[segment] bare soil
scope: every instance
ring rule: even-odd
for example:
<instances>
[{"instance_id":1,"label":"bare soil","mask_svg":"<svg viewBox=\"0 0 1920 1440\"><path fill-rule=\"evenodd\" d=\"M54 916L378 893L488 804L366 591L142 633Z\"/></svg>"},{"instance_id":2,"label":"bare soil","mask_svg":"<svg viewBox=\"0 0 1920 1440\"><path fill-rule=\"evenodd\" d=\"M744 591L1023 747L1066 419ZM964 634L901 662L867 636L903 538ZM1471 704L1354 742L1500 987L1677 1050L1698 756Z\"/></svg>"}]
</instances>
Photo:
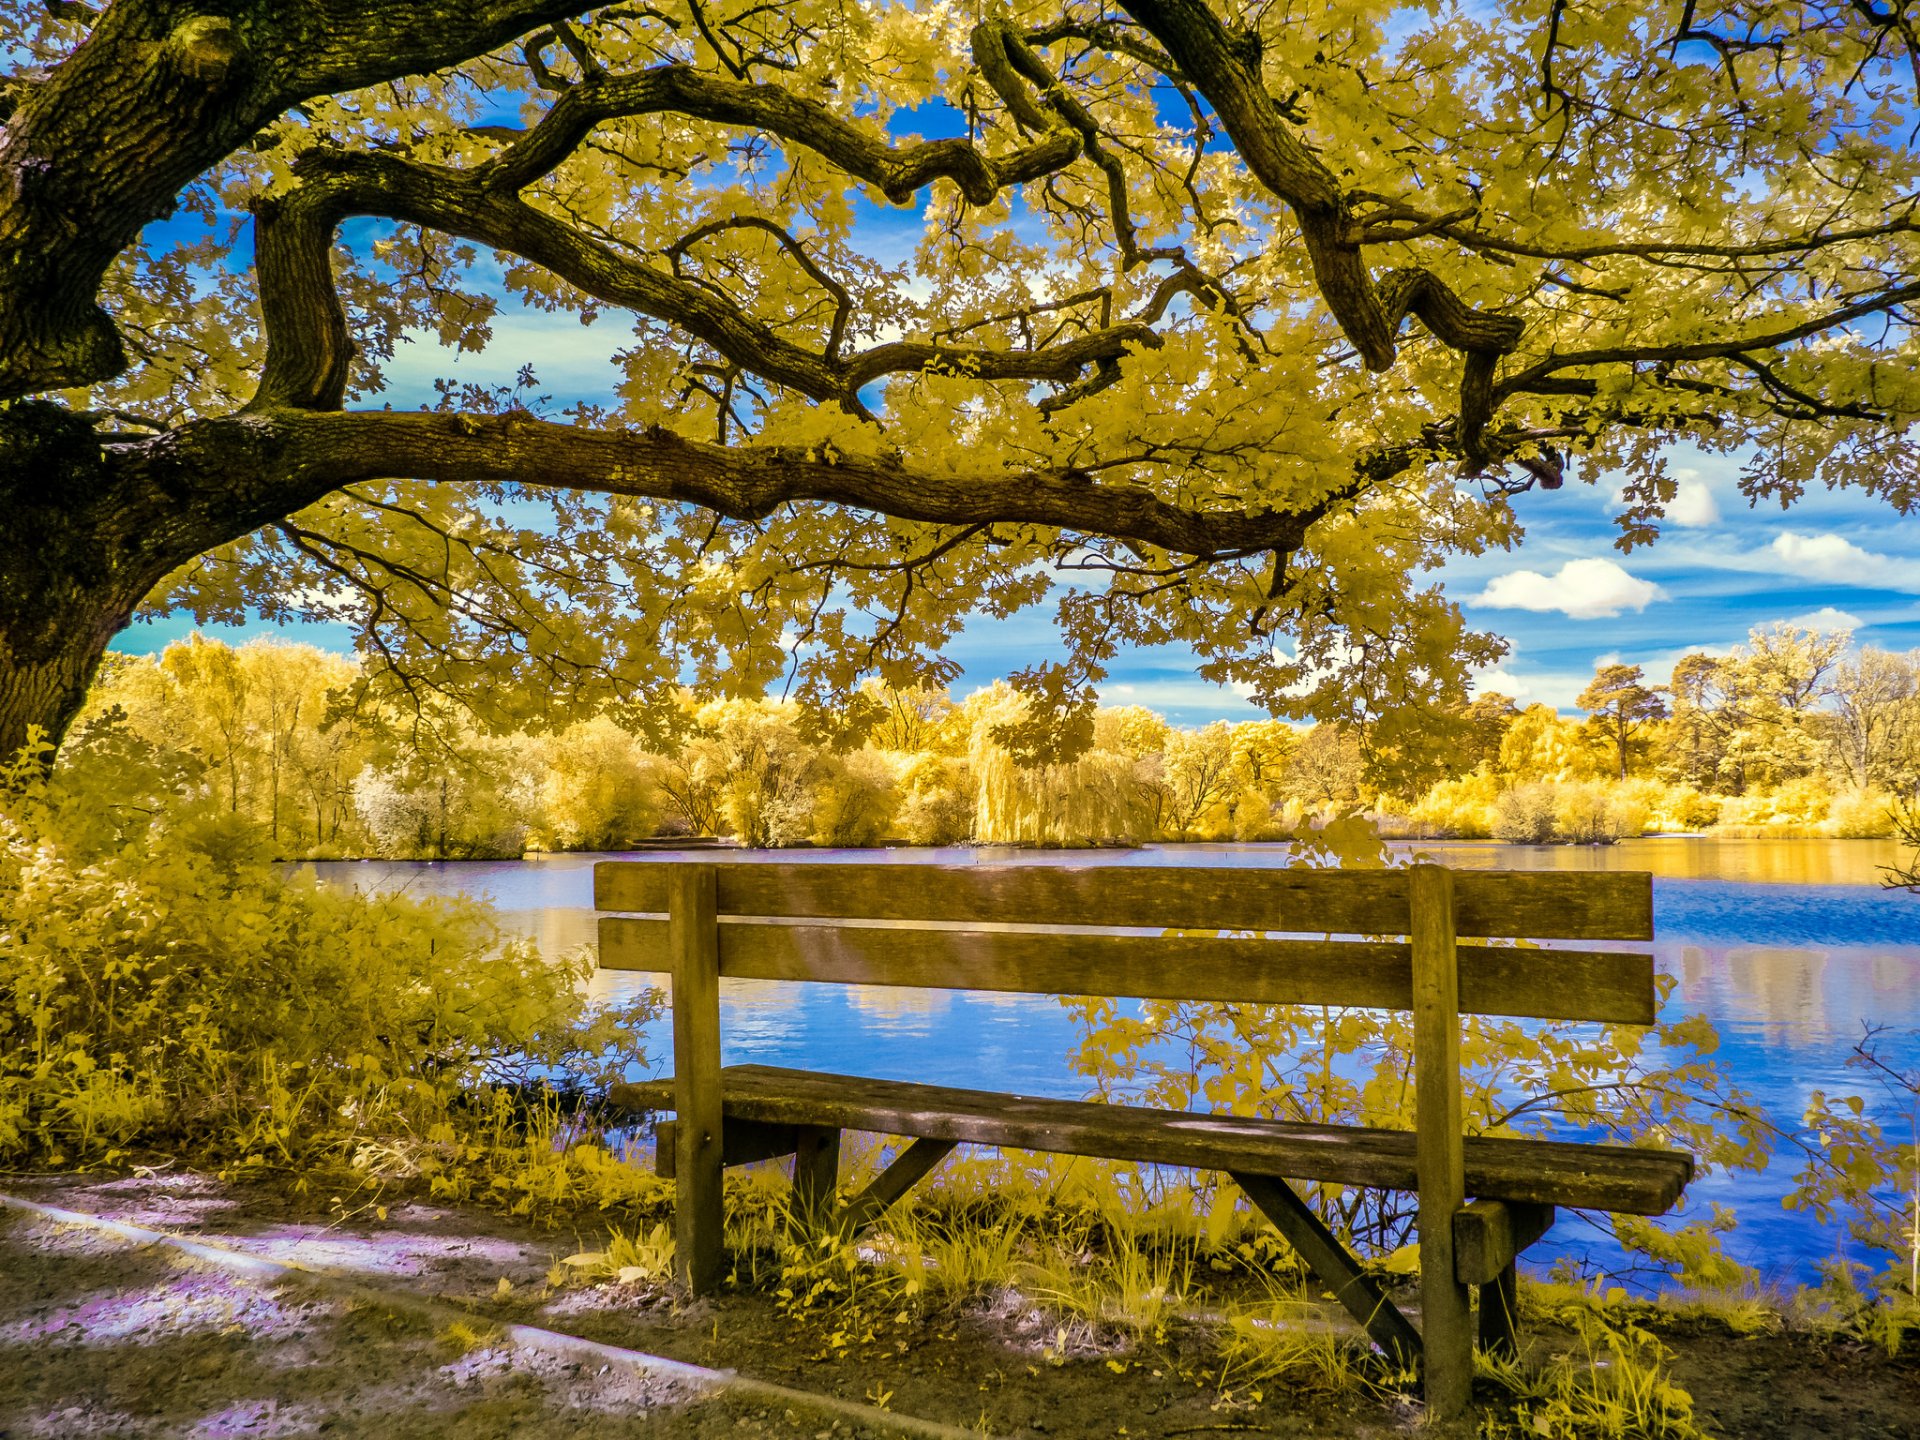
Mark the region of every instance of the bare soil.
<instances>
[{"instance_id":1,"label":"bare soil","mask_svg":"<svg viewBox=\"0 0 1920 1440\"><path fill-rule=\"evenodd\" d=\"M826 1440L897 1433L882 1417L859 1423L786 1404L701 1394L651 1377L517 1349L491 1332L501 1322L526 1323L992 1434L1060 1437L1265 1435L1305 1440L1413 1435L1419 1406L1383 1388L1318 1394L1244 1383L1222 1369L1212 1335L1197 1325L1149 1343L1079 1332L1064 1338L1052 1320L1018 1300L919 1314L837 1347L829 1322L791 1318L768 1293L743 1293L692 1303L659 1286L549 1284L561 1257L602 1244L604 1234L536 1229L484 1212L406 1203L380 1218L329 1214L326 1195L302 1202L265 1188L228 1186L198 1174L133 1178L7 1179L0 1189L38 1201L346 1274L393 1293L439 1297L463 1306L473 1319L455 1331L394 1307L343 1300L300 1285L257 1281L90 1230L0 1211L0 1437L270 1437L330 1434L484 1440L494 1437L810 1436ZM1920 1358L1789 1334L1737 1339L1708 1326L1662 1334L1704 1429L1732 1440L1920 1440ZM1570 1337L1543 1330L1531 1343L1566 1346Z\"/></svg>"}]
</instances>

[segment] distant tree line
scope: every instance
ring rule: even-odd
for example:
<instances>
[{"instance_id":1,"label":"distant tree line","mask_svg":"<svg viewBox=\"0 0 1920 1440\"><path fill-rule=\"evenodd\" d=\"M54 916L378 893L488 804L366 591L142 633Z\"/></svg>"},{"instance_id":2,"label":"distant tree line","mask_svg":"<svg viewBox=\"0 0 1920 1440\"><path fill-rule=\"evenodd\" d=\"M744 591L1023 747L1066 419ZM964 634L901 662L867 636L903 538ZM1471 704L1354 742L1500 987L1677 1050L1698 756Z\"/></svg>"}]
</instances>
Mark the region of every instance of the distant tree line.
<instances>
[{"instance_id":1,"label":"distant tree line","mask_svg":"<svg viewBox=\"0 0 1920 1440\"><path fill-rule=\"evenodd\" d=\"M1535 841L1601 841L1653 829L1744 828L1758 833L1891 834L1897 806L1920 790L1920 655L1850 647L1846 636L1774 626L1722 656L1687 655L1667 688L1649 686L1639 666L1603 664L1579 699L1584 719L1487 693L1430 724L1449 743L1408 757L1376 750L1365 727L1258 720L1182 729L1142 706L1087 708L1060 722L999 681L957 701L942 690L870 686L830 715L787 701L683 695L675 706L617 720L603 715L541 732L491 733L430 696L404 707L372 696L355 661L303 645L263 640L234 647L195 635L152 657L114 656L92 691L81 734L119 727L189 768L230 813L262 823L285 856L485 857L545 849L615 850L659 836L725 836L749 846L998 843L1065 845L1201 839L1275 840L1318 818L1365 806L1393 833Z\"/></svg>"}]
</instances>

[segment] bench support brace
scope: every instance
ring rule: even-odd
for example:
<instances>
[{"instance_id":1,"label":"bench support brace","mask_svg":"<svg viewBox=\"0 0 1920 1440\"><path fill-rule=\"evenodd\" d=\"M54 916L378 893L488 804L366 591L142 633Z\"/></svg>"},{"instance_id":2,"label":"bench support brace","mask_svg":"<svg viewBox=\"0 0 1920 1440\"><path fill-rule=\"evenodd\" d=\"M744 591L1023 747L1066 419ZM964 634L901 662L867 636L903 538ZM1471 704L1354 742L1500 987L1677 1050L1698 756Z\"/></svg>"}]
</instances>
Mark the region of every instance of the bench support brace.
<instances>
[{"instance_id":1,"label":"bench support brace","mask_svg":"<svg viewBox=\"0 0 1920 1440\"><path fill-rule=\"evenodd\" d=\"M1493 1279L1479 1288L1478 1333L1480 1348L1488 1354L1504 1359L1513 1359L1517 1354L1517 1269L1510 1263Z\"/></svg>"},{"instance_id":2,"label":"bench support brace","mask_svg":"<svg viewBox=\"0 0 1920 1440\"><path fill-rule=\"evenodd\" d=\"M795 1154L798 1143L797 1126L735 1119L725 1121L722 1146L724 1168L731 1168ZM661 1179L672 1180L677 1178L676 1149L678 1142L676 1121L663 1120L654 1124L655 1172Z\"/></svg>"},{"instance_id":3,"label":"bench support brace","mask_svg":"<svg viewBox=\"0 0 1920 1440\"><path fill-rule=\"evenodd\" d=\"M1422 1348L1419 1334L1288 1182L1276 1177L1237 1172L1228 1172L1256 1207L1279 1229L1314 1274L1394 1362L1412 1370L1420 1366Z\"/></svg>"},{"instance_id":4,"label":"bench support brace","mask_svg":"<svg viewBox=\"0 0 1920 1440\"><path fill-rule=\"evenodd\" d=\"M852 1236L876 1220L915 1184L933 1170L955 1147L955 1142L929 1138L919 1138L897 1155L893 1162L844 1208L838 1221L843 1234Z\"/></svg>"}]
</instances>

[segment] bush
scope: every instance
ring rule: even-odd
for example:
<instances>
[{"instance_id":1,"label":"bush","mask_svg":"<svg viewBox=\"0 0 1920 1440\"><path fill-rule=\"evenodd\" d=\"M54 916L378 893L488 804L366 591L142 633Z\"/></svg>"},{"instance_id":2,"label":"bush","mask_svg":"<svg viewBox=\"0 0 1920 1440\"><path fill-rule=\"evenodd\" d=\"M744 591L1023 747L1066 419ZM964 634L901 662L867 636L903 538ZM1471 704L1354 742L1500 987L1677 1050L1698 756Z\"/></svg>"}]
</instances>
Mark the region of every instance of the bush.
<instances>
[{"instance_id":1,"label":"bush","mask_svg":"<svg viewBox=\"0 0 1920 1440\"><path fill-rule=\"evenodd\" d=\"M1616 786L1589 783L1556 786L1553 801L1555 837L1569 843L1604 844L1644 832L1647 815L1646 803L1629 789Z\"/></svg>"},{"instance_id":2,"label":"bush","mask_svg":"<svg viewBox=\"0 0 1920 1440\"><path fill-rule=\"evenodd\" d=\"M817 845L835 848L879 845L891 832L900 803L892 765L884 754L863 749L842 757L829 757L820 763L823 774L814 794L812 839Z\"/></svg>"},{"instance_id":3,"label":"bush","mask_svg":"<svg viewBox=\"0 0 1920 1440\"><path fill-rule=\"evenodd\" d=\"M1834 797L1828 814L1827 829L1835 836L1841 838L1887 838L1896 835L1893 798L1884 792L1871 789L1855 789Z\"/></svg>"},{"instance_id":4,"label":"bush","mask_svg":"<svg viewBox=\"0 0 1920 1440\"><path fill-rule=\"evenodd\" d=\"M270 862L265 831L211 799L194 767L108 726L76 740L51 776L27 759L0 774L0 1154L45 1166L106 1161L162 1149L244 1165L354 1166L370 1173L422 1175L461 1189L483 1156L553 1148L552 1135L527 1132L529 1113L557 1115L560 1095L599 1088L640 1060L638 1027L657 1011L657 998L591 1017L580 999L588 960L546 961L528 941L504 938L483 905L331 888Z\"/></svg>"},{"instance_id":5,"label":"bush","mask_svg":"<svg viewBox=\"0 0 1920 1440\"><path fill-rule=\"evenodd\" d=\"M924 754L907 758L901 781L905 794L895 823L902 837L913 845L940 846L962 844L972 836L974 819L974 788L970 764L963 759Z\"/></svg>"},{"instance_id":6,"label":"bush","mask_svg":"<svg viewBox=\"0 0 1920 1440\"><path fill-rule=\"evenodd\" d=\"M1718 823L1721 817L1723 802L1721 797L1705 794L1689 785L1656 785L1649 793L1650 828L1663 832L1683 832L1703 830Z\"/></svg>"},{"instance_id":7,"label":"bush","mask_svg":"<svg viewBox=\"0 0 1920 1440\"><path fill-rule=\"evenodd\" d=\"M1239 794L1232 811L1232 839L1244 843L1269 842L1285 839L1289 832L1272 800L1257 788L1247 787Z\"/></svg>"},{"instance_id":8,"label":"bush","mask_svg":"<svg viewBox=\"0 0 1920 1440\"><path fill-rule=\"evenodd\" d=\"M1469 775L1439 782L1409 809L1406 817L1415 833L1425 837L1440 837L1482 839L1494 836L1499 799L1497 782L1487 770L1481 769Z\"/></svg>"},{"instance_id":9,"label":"bush","mask_svg":"<svg viewBox=\"0 0 1920 1440\"><path fill-rule=\"evenodd\" d=\"M1492 838L1508 843L1527 844L1545 844L1553 838L1555 827L1554 791L1543 783L1518 786L1503 793L1493 805Z\"/></svg>"},{"instance_id":10,"label":"bush","mask_svg":"<svg viewBox=\"0 0 1920 1440\"><path fill-rule=\"evenodd\" d=\"M1822 833L1833 799L1822 780L1816 777L1802 777L1769 790L1756 790L1744 795L1728 798L1723 805L1720 824L1726 829L1776 835L1812 835Z\"/></svg>"}]
</instances>

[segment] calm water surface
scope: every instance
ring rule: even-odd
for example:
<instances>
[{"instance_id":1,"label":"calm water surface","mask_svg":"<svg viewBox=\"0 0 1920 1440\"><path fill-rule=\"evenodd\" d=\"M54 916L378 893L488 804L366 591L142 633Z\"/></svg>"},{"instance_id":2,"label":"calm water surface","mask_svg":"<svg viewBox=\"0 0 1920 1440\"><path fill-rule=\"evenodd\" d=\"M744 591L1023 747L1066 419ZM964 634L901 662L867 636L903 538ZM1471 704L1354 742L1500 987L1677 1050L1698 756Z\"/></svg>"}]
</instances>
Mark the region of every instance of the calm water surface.
<instances>
[{"instance_id":1,"label":"calm water surface","mask_svg":"<svg viewBox=\"0 0 1920 1440\"><path fill-rule=\"evenodd\" d=\"M1720 1058L1734 1079L1783 1124L1797 1123L1812 1091L1859 1092L1864 1081L1844 1064L1865 1023L1890 1027L1885 1051L1905 1069L1920 1067L1920 897L1880 888L1881 868L1899 858L1891 841L1782 841L1661 838L1601 847L1525 847L1466 842L1427 842L1410 849L1460 868L1649 870L1655 874L1656 963L1678 979L1664 1017L1705 1012L1722 1036ZM724 981L724 1058L1075 1097L1087 1090L1066 1059L1080 1036L1069 1015L1049 997ZM366 887L488 897L510 922L552 952L596 943L591 878L594 854L514 862L442 863L365 862L316 865L322 877ZM1813 1279L1817 1263L1845 1250L1843 1238L1780 1206L1793 1170L1784 1156L1763 1174L1710 1175L1692 1185L1682 1217L1705 1214L1712 1201L1737 1206L1740 1221L1729 1249L1773 1278L1793 1283ZM734 864L784 858L818 861L975 864L1283 865L1287 852L1275 846L1195 845L1126 851L1044 852L990 849L699 853ZM1535 1254L1592 1253L1590 1228L1565 1220ZM594 989L609 996L660 981L658 977L602 971ZM653 1051L669 1048L663 1028Z\"/></svg>"}]
</instances>

